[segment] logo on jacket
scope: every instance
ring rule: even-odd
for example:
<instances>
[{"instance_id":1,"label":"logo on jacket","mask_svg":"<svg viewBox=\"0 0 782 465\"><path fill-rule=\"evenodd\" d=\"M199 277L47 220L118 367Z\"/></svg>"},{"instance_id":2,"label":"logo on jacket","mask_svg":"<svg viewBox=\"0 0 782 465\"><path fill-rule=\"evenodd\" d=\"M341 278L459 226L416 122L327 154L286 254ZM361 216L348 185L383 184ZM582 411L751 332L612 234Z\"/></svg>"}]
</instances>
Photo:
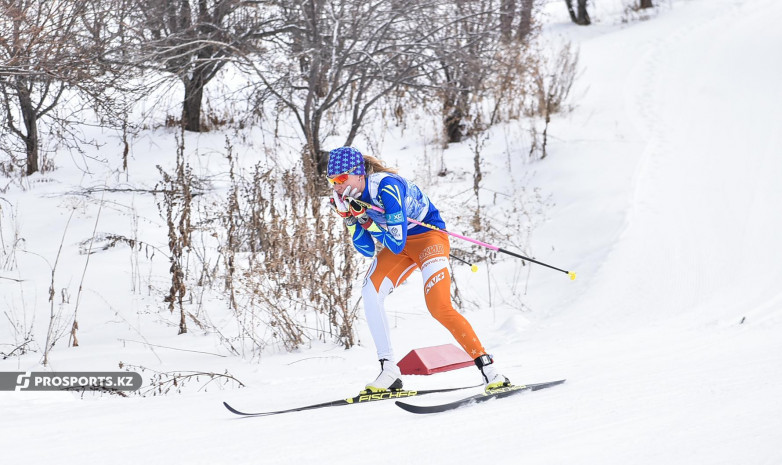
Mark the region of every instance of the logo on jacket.
<instances>
[{"instance_id":1,"label":"logo on jacket","mask_svg":"<svg viewBox=\"0 0 782 465\"><path fill-rule=\"evenodd\" d=\"M404 216L401 211L396 213L388 214L386 215L386 219L389 224L400 224L404 222Z\"/></svg>"}]
</instances>

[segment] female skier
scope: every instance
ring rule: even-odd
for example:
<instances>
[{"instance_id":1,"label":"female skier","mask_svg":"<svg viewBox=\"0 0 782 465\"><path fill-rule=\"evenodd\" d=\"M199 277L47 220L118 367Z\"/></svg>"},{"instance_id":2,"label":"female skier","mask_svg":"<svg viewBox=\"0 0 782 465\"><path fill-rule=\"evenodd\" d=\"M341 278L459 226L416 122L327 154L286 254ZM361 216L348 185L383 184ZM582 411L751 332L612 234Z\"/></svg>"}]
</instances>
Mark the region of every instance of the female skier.
<instances>
[{"instance_id":1,"label":"female skier","mask_svg":"<svg viewBox=\"0 0 782 465\"><path fill-rule=\"evenodd\" d=\"M353 147L341 147L330 151L327 173L327 179L334 189L330 201L336 212L342 217L358 252L368 257L374 257L364 280L362 292L366 317L376 348L381 367L380 375L365 387L368 392L403 389L401 374L395 362L384 304L385 298L417 268L422 271L426 305L432 316L449 330L460 345L473 359L483 378L484 388L488 390L510 384L509 380L495 369L492 356L486 352L468 321L453 308L450 296L451 277L448 270L449 238L445 233L414 224L408 225L408 217L444 230L445 225L438 210L416 185L397 174L395 170L384 167L378 159L364 155ZM369 209L355 200L382 208L385 214ZM375 257L375 242L381 243L384 247Z\"/></svg>"}]
</instances>

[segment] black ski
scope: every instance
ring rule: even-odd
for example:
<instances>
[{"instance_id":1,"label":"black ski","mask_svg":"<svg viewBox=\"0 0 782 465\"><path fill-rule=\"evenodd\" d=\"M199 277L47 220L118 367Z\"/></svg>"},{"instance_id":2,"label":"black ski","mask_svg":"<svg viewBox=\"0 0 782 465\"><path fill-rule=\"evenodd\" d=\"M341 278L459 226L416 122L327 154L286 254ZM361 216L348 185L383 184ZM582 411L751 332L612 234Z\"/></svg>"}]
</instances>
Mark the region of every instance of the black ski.
<instances>
[{"instance_id":1,"label":"black ski","mask_svg":"<svg viewBox=\"0 0 782 465\"><path fill-rule=\"evenodd\" d=\"M442 393L478 387L479 385L461 387L423 390L408 390L388 391L377 393L369 393L363 392L354 397L316 404L276 411L249 413L237 410L224 401L224 406L232 413L246 417L267 416L322 408L346 405L351 405L391 399L398 399L436 393Z\"/></svg>"},{"instance_id":2,"label":"black ski","mask_svg":"<svg viewBox=\"0 0 782 465\"><path fill-rule=\"evenodd\" d=\"M488 393L482 393L452 402L444 404L428 406L424 406L414 405L399 401L395 404L408 412L420 414L437 413L451 410L471 404L483 402L493 399L506 397L527 391L535 391L565 383L564 379L560 380L542 383L522 385L513 385L496 389Z\"/></svg>"}]
</instances>

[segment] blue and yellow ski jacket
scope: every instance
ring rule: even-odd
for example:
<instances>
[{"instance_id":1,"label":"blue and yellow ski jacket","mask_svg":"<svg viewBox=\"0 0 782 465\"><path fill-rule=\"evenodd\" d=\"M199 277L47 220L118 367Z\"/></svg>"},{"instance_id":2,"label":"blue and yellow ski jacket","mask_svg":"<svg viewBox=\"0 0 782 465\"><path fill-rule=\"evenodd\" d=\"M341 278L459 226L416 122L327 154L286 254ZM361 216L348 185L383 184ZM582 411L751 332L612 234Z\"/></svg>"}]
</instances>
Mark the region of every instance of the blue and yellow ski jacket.
<instances>
[{"instance_id":1,"label":"blue and yellow ski jacket","mask_svg":"<svg viewBox=\"0 0 782 465\"><path fill-rule=\"evenodd\" d=\"M358 227L350 227L354 246L363 256L372 257L376 251L373 239L379 242L396 254L400 253L405 246L407 235L423 234L431 229L415 224L408 225L407 217L445 230L445 224L440 215L439 211L430 200L415 184L396 174L382 172L366 175L366 184L359 200L382 208L386 213L380 213L371 209L367 209L368 214L378 228L373 227L368 230Z\"/></svg>"}]
</instances>

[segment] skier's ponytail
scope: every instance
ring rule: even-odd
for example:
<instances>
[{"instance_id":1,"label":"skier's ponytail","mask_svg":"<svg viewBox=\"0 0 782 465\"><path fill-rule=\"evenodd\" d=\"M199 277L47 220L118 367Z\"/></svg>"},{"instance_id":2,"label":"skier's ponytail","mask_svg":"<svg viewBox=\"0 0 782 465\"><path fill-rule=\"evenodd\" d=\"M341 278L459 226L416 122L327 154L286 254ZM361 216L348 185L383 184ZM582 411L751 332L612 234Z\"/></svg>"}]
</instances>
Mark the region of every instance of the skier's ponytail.
<instances>
[{"instance_id":1,"label":"skier's ponytail","mask_svg":"<svg viewBox=\"0 0 782 465\"><path fill-rule=\"evenodd\" d=\"M395 174L399 171L395 168L386 167L381 160L373 156L367 155L363 155L366 170L367 174L386 172Z\"/></svg>"}]
</instances>

